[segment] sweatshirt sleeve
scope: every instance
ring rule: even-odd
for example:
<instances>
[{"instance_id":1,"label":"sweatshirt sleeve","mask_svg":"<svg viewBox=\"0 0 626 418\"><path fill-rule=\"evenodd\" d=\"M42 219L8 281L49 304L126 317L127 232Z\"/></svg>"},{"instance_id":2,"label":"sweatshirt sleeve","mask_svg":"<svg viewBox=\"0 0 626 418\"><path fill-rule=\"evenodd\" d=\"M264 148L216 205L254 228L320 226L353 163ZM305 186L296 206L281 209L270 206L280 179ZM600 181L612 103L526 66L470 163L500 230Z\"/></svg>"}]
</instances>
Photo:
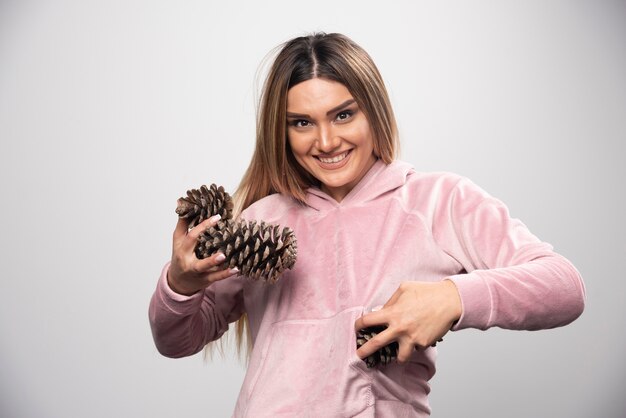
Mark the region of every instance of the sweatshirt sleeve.
<instances>
[{"instance_id":1,"label":"sweatshirt sleeve","mask_svg":"<svg viewBox=\"0 0 626 418\"><path fill-rule=\"evenodd\" d=\"M197 353L209 342L218 339L228 328L228 324L236 320L243 314L243 293L241 277L231 277L212 284L205 289L190 296L181 295L173 291L167 283L167 274L169 267L168 262L163 269L155 290L150 301L149 310L149 317L153 338L158 351L166 357L183 357Z\"/></svg>"},{"instance_id":2,"label":"sweatshirt sleeve","mask_svg":"<svg viewBox=\"0 0 626 418\"><path fill-rule=\"evenodd\" d=\"M565 325L576 319L584 310L585 288L581 276L571 262L553 251L553 247L534 236L521 221L510 217L507 207L500 201L490 196L466 178L461 178L443 199L436 224L441 226L436 234L445 251L462 265L466 272L448 277L457 286L462 302L462 316L452 329L476 328L484 330L495 326L508 329L533 330L552 328Z\"/></svg>"}]
</instances>

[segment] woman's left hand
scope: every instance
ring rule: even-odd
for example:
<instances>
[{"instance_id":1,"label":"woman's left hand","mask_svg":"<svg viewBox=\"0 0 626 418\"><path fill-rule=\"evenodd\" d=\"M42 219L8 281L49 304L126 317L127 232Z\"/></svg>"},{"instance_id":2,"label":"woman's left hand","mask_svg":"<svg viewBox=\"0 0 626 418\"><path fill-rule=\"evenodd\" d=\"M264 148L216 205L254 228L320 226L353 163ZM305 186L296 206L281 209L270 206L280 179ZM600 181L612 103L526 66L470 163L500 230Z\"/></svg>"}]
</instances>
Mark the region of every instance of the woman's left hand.
<instances>
[{"instance_id":1,"label":"woman's left hand","mask_svg":"<svg viewBox=\"0 0 626 418\"><path fill-rule=\"evenodd\" d=\"M434 344L443 337L460 317L462 312L461 300L455 285L451 280L443 280L439 282L406 282L402 283L386 304L379 310L364 315L356 320L355 325L356 330L378 325L388 325L387 329L377 335L357 350L357 355L363 359L395 340L399 345L397 360L405 363L415 349L424 349Z\"/></svg>"}]
</instances>

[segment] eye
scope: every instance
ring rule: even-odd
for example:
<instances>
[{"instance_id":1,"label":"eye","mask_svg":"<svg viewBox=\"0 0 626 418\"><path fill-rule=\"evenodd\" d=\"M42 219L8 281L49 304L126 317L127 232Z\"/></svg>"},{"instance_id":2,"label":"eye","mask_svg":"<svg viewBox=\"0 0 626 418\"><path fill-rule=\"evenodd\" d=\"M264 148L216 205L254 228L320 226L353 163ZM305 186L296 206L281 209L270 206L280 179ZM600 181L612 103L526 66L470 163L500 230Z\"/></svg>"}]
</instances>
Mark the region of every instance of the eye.
<instances>
[{"instance_id":1,"label":"eye","mask_svg":"<svg viewBox=\"0 0 626 418\"><path fill-rule=\"evenodd\" d=\"M336 120L339 121L345 121L349 119L353 116L353 111L349 110L346 110L339 112L336 117Z\"/></svg>"},{"instance_id":2,"label":"eye","mask_svg":"<svg viewBox=\"0 0 626 418\"><path fill-rule=\"evenodd\" d=\"M296 119L289 121L289 125L294 127L301 128L305 127L310 126L310 122L306 120L302 119Z\"/></svg>"}]
</instances>

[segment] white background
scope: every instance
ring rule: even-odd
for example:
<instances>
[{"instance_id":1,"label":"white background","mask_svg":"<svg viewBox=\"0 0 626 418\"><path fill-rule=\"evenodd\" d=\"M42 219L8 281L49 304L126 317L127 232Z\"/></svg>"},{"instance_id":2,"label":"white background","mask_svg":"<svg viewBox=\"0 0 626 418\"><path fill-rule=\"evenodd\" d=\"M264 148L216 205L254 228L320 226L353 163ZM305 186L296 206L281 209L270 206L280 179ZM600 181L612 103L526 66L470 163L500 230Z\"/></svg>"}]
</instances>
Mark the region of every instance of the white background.
<instances>
[{"instance_id":1,"label":"white background","mask_svg":"<svg viewBox=\"0 0 626 418\"><path fill-rule=\"evenodd\" d=\"M170 256L175 202L188 188L214 182L234 191L247 165L253 148L257 69L266 54L282 41L316 30L345 32L372 54L387 82L401 130L402 158L422 171L445 170L464 174L502 201L538 236L574 262L586 281L588 298L584 316L566 328L541 332L462 331L448 335L441 345L431 400L434 417L617 417L626 415L626 311L624 265L626 258L625 150L626 130L626 1L460 1L452 2L376 1L257 2L132 0L74 1L0 0L0 255L0 415L4 417L227 417L231 412L245 371L233 356L204 363L201 355L179 360L163 359L154 348L147 318L148 303L161 268Z\"/></svg>"}]
</instances>

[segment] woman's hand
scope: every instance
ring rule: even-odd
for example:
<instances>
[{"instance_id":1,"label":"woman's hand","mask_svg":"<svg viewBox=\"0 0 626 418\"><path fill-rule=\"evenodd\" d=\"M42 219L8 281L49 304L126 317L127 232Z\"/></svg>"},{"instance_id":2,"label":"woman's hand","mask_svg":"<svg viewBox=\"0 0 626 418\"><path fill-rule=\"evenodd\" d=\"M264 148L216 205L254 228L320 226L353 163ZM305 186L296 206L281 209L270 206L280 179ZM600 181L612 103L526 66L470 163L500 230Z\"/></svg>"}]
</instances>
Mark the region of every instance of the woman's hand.
<instances>
[{"instance_id":1,"label":"woman's hand","mask_svg":"<svg viewBox=\"0 0 626 418\"><path fill-rule=\"evenodd\" d=\"M460 297L454 283L450 280L444 280L440 282L406 282L402 283L386 304L379 310L366 314L355 321L356 330L376 325L388 325L387 329L370 340L357 350L357 355L363 359L395 340L399 343L398 356L398 362L406 362L415 349L424 349L434 344L444 336L461 316L462 310Z\"/></svg>"},{"instance_id":2,"label":"woman's hand","mask_svg":"<svg viewBox=\"0 0 626 418\"><path fill-rule=\"evenodd\" d=\"M225 258L224 254L218 252L207 258L201 260L196 257L194 250L199 234L218 223L220 215L215 215L199 224L190 230L188 230L189 223L187 219L179 218L173 237L173 249L171 262L167 276L169 287L177 293L185 295L191 295L205 288L215 281L224 279L238 272L237 268L229 269L221 265Z\"/></svg>"}]
</instances>

